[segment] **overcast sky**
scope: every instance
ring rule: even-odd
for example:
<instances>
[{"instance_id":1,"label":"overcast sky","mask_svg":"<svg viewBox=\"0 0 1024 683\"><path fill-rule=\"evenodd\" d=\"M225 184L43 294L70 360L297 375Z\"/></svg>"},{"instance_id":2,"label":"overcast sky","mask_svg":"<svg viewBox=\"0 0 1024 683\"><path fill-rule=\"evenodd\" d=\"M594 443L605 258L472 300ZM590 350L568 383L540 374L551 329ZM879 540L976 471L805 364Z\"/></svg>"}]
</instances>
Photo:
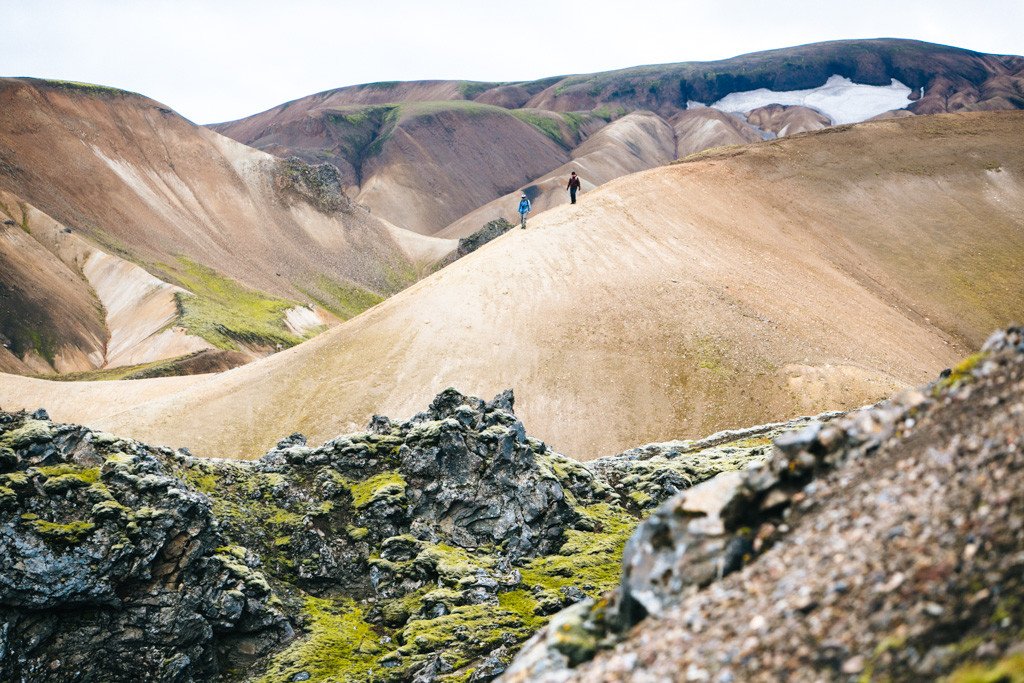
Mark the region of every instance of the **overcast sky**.
<instances>
[{"instance_id":1,"label":"overcast sky","mask_svg":"<svg viewBox=\"0 0 1024 683\"><path fill-rule=\"evenodd\" d=\"M824 0L808 1L700 0L521 0L517 2L372 0L349 1L299 0L0 0L0 75L45 77L98 83L140 92L167 104L195 122L209 123L242 117L307 94L362 82L435 78L498 81L523 80L561 74L584 73L644 64L724 58L747 52L839 38L900 37L950 44L985 52L1024 55L1024 0Z\"/></svg>"}]
</instances>

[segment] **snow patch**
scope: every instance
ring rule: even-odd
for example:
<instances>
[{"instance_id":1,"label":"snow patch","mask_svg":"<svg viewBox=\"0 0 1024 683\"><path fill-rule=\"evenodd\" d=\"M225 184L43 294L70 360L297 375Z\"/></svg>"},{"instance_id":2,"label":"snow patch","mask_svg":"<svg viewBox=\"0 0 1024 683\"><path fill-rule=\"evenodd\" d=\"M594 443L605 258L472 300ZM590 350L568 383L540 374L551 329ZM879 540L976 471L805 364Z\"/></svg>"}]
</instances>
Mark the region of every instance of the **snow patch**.
<instances>
[{"instance_id":1,"label":"snow patch","mask_svg":"<svg viewBox=\"0 0 1024 683\"><path fill-rule=\"evenodd\" d=\"M749 91L732 93L709 106L728 113L746 114L754 109L772 104L791 105L800 105L814 109L828 116L834 125L858 123L888 111L906 108L911 102L912 89L893 78L889 86L874 86L854 83L850 79L834 74L824 85L812 89L792 91L773 91L765 88ZM701 103L687 103L690 108Z\"/></svg>"}]
</instances>

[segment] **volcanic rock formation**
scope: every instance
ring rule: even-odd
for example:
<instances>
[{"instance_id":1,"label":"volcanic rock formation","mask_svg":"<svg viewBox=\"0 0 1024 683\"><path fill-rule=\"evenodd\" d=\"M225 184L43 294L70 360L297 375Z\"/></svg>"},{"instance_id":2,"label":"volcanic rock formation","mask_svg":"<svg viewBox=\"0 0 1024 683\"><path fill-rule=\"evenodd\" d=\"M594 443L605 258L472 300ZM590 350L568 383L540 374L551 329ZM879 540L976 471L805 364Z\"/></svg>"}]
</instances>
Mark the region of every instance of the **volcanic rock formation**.
<instances>
[{"instance_id":1,"label":"volcanic rock formation","mask_svg":"<svg viewBox=\"0 0 1024 683\"><path fill-rule=\"evenodd\" d=\"M551 625L528 645L503 681L633 681L638 674L659 679L685 674L691 680L939 680L1010 680L1021 671L1024 525L1024 450L1024 329L1014 328L994 334L983 347L931 387L904 392L891 400L824 425L818 424L776 438L771 459L740 472L727 472L671 498L640 526L625 548L621 587L599 601L584 602L552 618ZM578 666L619 639L623 642L586 665Z\"/></svg>"},{"instance_id":2,"label":"volcanic rock formation","mask_svg":"<svg viewBox=\"0 0 1024 683\"><path fill-rule=\"evenodd\" d=\"M514 413L511 391L488 403L447 389L422 413L400 424L375 416L366 432L337 437L320 448L309 448L301 435L289 436L259 460L244 463L202 459L75 426L52 424L44 413L0 413L0 651L0 676L5 680L133 680L143 670L154 680L181 681L248 678L265 674L272 680L449 680L488 680L502 670L517 647L561 607L613 588L623 542L646 511L685 487L766 456L769 438L803 423L773 425L703 443L649 448L642 467L630 455L608 463L603 475L552 451L527 435Z\"/></svg>"}]
</instances>

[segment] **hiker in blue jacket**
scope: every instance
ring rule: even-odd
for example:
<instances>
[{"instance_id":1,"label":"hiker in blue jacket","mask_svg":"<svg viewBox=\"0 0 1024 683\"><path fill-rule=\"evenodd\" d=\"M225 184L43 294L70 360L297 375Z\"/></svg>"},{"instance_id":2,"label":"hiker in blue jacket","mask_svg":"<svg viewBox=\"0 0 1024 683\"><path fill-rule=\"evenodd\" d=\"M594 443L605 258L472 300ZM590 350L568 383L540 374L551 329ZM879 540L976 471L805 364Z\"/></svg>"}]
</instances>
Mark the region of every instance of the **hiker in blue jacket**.
<instances>
[{"instance_id":1,"label":"hiker in blue jacket","mask_svg":"<svg viewBox=\"0 0 1024 683\"><path fill-rule=\"evenodd\" d=\"M521 217L521 228L526 229L526 221L527 215L531 210L531 204L525 193L522 193L518 209Z\"/></svg>"}]
</instances>

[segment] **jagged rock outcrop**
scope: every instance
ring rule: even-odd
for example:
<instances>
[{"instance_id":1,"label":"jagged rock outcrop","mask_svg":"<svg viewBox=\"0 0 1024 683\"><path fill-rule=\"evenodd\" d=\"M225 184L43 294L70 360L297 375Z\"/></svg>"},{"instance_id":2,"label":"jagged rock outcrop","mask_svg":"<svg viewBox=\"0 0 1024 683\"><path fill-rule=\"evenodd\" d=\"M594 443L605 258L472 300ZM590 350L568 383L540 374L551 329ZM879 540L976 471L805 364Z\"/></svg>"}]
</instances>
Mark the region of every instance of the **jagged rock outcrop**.
<instances>
[{"instance_id":1,"label":"jagged rock outcrop","mask_svg":"<svg viewBox=\"0 0 1024 683\"><path fill-rule=\"evenodd\" d=\"M142 680L183 681L208 679L222 669L245 664L292 634L284 615L272 604L270 587L260 573L226 552L208 500L168 474L164 453L76 426L51 424L44 415L0 414L0 622L0 679L13 681Z\"/></svg>"},{"instance_id":2,"label":"jagged rock outcrop","mask_svg":"<svg viewBox=\"0 0 1024 683\"><path fill-rule=\"evenodd\" d=\"M630 495L630 454L608 465L608 475L553 452L529 436L515 414L510 390L487 402L448 389L437 396L427 410L402 423L375 416L366 432L344 435L312 448L299 433L286 438L258 461L206 460L69 425L54 425L43 415L0 413L0 614L10 626L0 633L0 674L14 680L137 680L138 670L161 682L227 679L394 681L490 680L502 672L520 645L561 608L601 595L616 584L622 547L643 513L678 489L766 456L765 441L742 435L707 448L649 447L633 487L643 495ZM652 462L671 475L654 477Z\"/></svg>"},{"instance_id":3,"label":"jagged rock outcrop","mask_svg":"<svg viewBox=\"0 0 1024 683\"><path fill-rule=\"evenodd\" d=\"M487 223L477 231L467 237L459 239L457 251L457 256L462 257L478 249L487 243L507 232L514 227L510 222L503 218L498 218Z\"/></svg>"},{"instance_id":4,"label":"jagged rock outcrop","mask_svg":"<svg viewBox=\"0 0 1024 683\"><path fill-rule=\"evenodd\" d=\"M329 163L310 164L297 157L293 156L279 162L279 170L274 179L279 191L294 193L308 201L325 213L353 210L353 203L343 191L341 175L337 167Z\"/></svg>"},{"instance_id":5,"label":"jagged rock outcrop","mask_svg":"<svg viewBox=\"0 0 1024 683\"><path fill-rule=\"evenodd\" d=\"M505 681L633 680L641 668L653 681L685 676L687 680L933 680L952 673L954 680L1010 680L1021 667L1024 585L1020 580L1024 545L1024 452L1024 330L1016 328L992 336L981 352L945 374L939 382L823 425L815 424L776 438L772 457L764 464L720 475L671 498L637 529L625 548L620 589L598 600L582 603L558 616L519 654ZM640 623L615 650L588 661Z\"/></svg>"}]
</instances>

